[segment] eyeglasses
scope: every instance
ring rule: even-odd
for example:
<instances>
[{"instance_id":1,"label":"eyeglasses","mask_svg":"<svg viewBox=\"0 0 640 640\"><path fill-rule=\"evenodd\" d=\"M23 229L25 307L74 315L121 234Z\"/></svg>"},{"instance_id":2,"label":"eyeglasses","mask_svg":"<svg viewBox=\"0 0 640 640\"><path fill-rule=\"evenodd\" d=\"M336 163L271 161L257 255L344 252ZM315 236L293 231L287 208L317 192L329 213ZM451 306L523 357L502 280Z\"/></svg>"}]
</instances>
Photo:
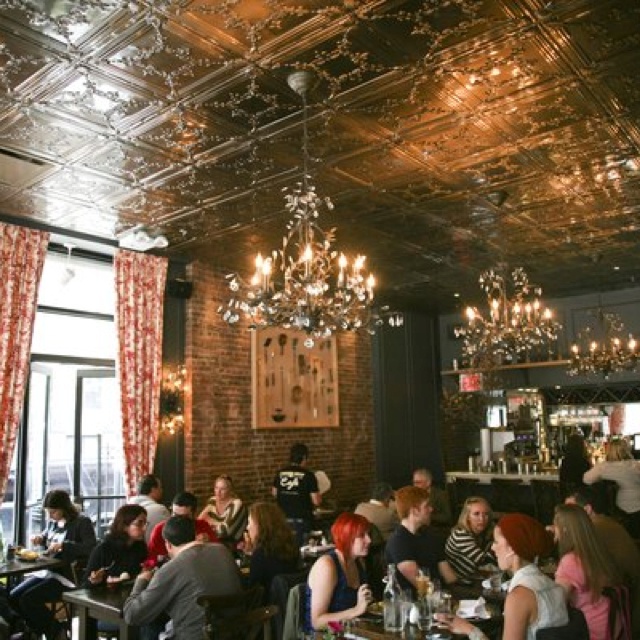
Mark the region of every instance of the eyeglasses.
<instances>
[{"instance_id":1,"label":"eyeglasses","mask_svg":"<svg viewBox=\"0 0 640 640\"><path fill-rule=\"evenodd\" d=\"M140 521L142 520L133 520L135 521L131 522L131 526L135 526L139 528L146 528L146 527L148 523L146 520Z\"/></svg>"}]
</instances>

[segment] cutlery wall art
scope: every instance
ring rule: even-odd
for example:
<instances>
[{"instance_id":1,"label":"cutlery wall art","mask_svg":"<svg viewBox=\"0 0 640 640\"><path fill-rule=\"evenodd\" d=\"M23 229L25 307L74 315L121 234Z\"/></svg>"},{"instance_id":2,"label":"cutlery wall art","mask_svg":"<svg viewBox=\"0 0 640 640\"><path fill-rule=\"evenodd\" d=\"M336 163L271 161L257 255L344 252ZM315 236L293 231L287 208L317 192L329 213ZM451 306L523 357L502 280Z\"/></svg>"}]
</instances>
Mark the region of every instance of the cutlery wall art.
<instances>
[{"instance_id":1,"label":"cutlery wall art","mask_svg":"<svg viewBox=\"0 0 640 640\"><path fill-rule=\"evenodd\" d=\"M337 356L337 343L334 336L322 339L315 339L312 347L304 346L307 336L302 332L277 328L269 328L254 331L252 335L253 428L282 428L339 427Z\"/></svg>"}]
</instances>

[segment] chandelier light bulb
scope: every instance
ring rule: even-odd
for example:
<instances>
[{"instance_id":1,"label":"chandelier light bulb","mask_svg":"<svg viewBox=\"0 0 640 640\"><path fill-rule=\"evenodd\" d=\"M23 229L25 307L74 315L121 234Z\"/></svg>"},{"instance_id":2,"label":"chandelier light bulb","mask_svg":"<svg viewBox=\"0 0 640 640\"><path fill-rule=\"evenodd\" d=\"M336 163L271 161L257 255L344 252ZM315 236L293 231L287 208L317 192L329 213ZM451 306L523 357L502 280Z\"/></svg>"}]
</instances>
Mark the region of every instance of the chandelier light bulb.
<instances>
[{"instance_id":1,"label":"chandelier light bulb","mask_svg":"<svg viewBox=\"0 0 640 640\"><path fill-rule=\"evenodd\" d=\"M367 256L357 254L349 274L349 261L343 253L337 253L332 247L335 238L334 230L324 231L319 225L318 220L322 209L332 210L333 206L329 198L319 196L314 185L310 183L307 122L307 106L306 95L312 84L312 74L302 71L290 75L289 84L303 99L303 163L302 180L293 188L285 188L285 207L291 216L280 251L272 251L272 258L263 259L260 253L255 257L255 273L247 282L238 274L228 275L229 285L233 296L226 306L217 309L226 323L235 324L242 314L247 318L251 329L276 326L288 329L297 329L307 333L304 345L313 346L315 338L325 338L337 331L356 331L363 329L371 333L386 320L393 318L393 326L400 326L398 313L392 316L386 306L375 310L373 306L375 279L371 273L365 278L362 273Z\"/></svg>"},{"instance_id":2,"label":"chandelier light bulb","mask_svg":"<svg viewBox=\"0 0 640 640\"><path fill-rule=\"evenodd\" d=\"M583 375L583 376L596 375L608 379L612 373L636 370L638 363L638 358L636 352L636 341L632 335L628 333L628 338L624 339L624 325L620 318L617 314L605 311L601 306L594 314L596 320L595 324L586 326L578 332L576 342L571 346L570 361L568 374L572 376Z\"/></svg>"},{"instance_id":3,"label":"chandelier light bulb","mask_svg":"<svg viewBox=\"0 0 640 640\"><path fill-rule=\"evenodd\" d=\"M511 273L512 291L507 291L507 280L500 270L490 270L483 273L479 278L480 285L487 297L489 312L486 319L475 309L471 307L466 308L467 327L456 329L456 334L464 338L463 355L471 367L479 367L513 363L523 360L540 359L549 359L556 345L560 324L553 320L553 315L549 309L545 309L539 297L541 291L539 287L533 287L529 282L526 272L521 268L517 268Z\"/></svg>"}]
</instances>

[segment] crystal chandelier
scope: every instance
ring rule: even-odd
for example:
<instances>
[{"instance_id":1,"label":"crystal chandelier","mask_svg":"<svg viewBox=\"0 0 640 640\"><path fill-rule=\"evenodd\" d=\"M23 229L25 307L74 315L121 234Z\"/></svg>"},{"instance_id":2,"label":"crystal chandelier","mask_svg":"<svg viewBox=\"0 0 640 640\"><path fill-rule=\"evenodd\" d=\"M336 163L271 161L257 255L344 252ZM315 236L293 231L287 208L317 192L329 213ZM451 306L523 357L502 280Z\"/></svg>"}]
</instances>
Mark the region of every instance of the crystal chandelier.
<instances>
[{"instance_id":1,"label":"crystal chandelier","mask_svg":"<svg viewBox=\"0 0 640 640\"><path fill-rule=\"evenodd\" d=\"M631 334L624 338L624 324L617 314L605 311L601 306L594 314L597 322L595 327L588 326L577 333L578 341L571 345L570 360L568 374L572 376L596 374L607 380L611 373L635 370L638 364L637 343Z\"/></svg>"},{"instance_id":2,"label":"crystal chandelier","mask_svg":"<svg viewBox=\"0 0 640 640\"><path fill-rule=\"evenodd\" d=\"M523 268L519 267L512 270L511 277L513 292L509 295L503 269L492 269L482 273L479 279L480 287L487 296L488 310L484 316L474 307L467 307L466 314L468 325L456 330L456 335L464 337L463 356L471 367L480 367L501 364L515 363L523 359L529 361L533 356L537 359L550 358L553 344L557 339L557 334L561 326L553 317L552 311L544 306L540 298L542 291L540 287L530 284L528 277Z\"/></svg>"},{"instance_id":3,"label":"crystal chandelier","mask_svg":"<svg viewBox=\"0 0 640 640\"><path fill-rule=\"evenodd\" d=\"M320 197L310 182L309 165L307 111L307 93L313 82L313 74L307 71L299 71L290 75L287 80L290 87L301 96L303 104L303 180L292 189L285 188L285 206L291 217L281 250L275 250L265 258L259 253L255 259L255 272L248 282L235 273L228 276L232 297L226 306L218 308L224 321L234 325L243 314L248 320L250 329L273 326L301 330L307 334L306 346L313 346L315 338L324 338L337 331L355 331L363 329L372 333L385 319L393 326L402 324L402 316L389 312L387 307L373 308L375 278L365 274L365 255L358 255L350 262L343 253L338 253L332 246L335 239L335 229L324 231L317 222L322 208L333 210L333 205L328 197Z\"/></svg>"}]
</instances>

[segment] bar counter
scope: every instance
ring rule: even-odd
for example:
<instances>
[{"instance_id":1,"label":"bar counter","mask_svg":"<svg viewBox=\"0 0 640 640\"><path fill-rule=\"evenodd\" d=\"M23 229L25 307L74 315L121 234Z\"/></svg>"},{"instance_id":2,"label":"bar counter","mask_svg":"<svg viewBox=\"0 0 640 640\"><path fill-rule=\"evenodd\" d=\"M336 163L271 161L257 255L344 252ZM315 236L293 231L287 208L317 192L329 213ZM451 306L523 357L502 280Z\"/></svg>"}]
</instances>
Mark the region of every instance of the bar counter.
<instances>
[{"instance_id":1,"label":"bar counter","mask_svg":"<svg viewBox=\"0 0 640 640\"><path fill-rule=\"evenodd\" d=\"M486 499L496 514L515 512L527 513L548 525L552 521L555 508L563 500L558 471L546 470L542 472L524 474L510 473L455 471L446 473L448 491L455 515L459 514L466 499L471 496L479 496Z\"/></svg>"},{"instance_id":2,"label":"bar counter","mask_svg":"<svg viewBox=\"0 0 640 640\"><path fill-rule=\"evenodd\" d=\"M480 484L490 484L493 478L502 479L522 480L522 484L530 484L532 479L538 480L559 481L559 476L557 471L546 471L534 473L520 474L513 472L506 473L490 472L453 471L446 473L446 477L447 483L455 482L457 478L464 479L478 479Z\"/></svg>"}]
</instances>

